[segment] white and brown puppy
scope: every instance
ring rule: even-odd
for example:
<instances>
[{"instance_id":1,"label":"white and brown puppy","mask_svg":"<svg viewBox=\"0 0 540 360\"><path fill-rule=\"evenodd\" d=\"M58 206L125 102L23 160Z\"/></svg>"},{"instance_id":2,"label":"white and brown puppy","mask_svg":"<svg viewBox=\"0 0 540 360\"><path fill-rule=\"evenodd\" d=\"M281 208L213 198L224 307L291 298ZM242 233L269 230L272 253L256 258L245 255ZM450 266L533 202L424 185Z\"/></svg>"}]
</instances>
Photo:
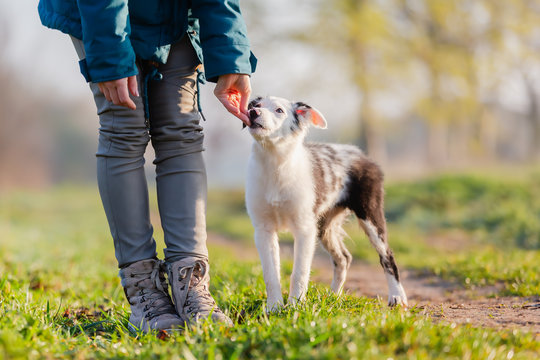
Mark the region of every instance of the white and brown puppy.
<instances>
[{"instance_id":1,"label":"white and brown puppy","mask_svg":"<svg viewBox=\"0 0 540 360\"><path fill-rule=\"evenodd\" d=\"M341 292L352 257L342 241L345 235L342 225L349 213L353 212L378 253L386 276L389 290L388 304L392 306L398 304L407 306L407 298L399 279L398 269L387 241L386 225L383 208L383 175L379 167L365 156L359 148L349 145L305 143L304 138L310 125L326 129L326 120L319 111L303 103L295 103L276 97L259 97L249 104L249 114L251 124L249 131L255 140L249 160L246 187L246 206L255 230L255 240L262 264L267 293L267 308L271 311L283 305L280 281L280 262L278 238L278 231L288 229L294 235L294 262L288 303L293 304L303 299L307 291L311 266L317 237L332 257L334 268L332 290L337 293Z\"/></svg>"}]
</instances>

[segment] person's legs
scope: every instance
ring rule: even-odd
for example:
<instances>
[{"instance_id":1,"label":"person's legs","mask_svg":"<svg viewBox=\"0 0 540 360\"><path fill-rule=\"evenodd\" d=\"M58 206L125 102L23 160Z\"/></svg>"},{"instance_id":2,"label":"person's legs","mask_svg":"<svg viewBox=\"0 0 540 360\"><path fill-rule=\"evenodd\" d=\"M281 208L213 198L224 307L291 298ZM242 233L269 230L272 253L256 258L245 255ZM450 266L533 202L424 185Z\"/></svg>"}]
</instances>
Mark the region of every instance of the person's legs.
<instances>
[{"instance_id":1,"label":"person's legs","mask_svg":"<svg viewBox=\"0 0 540 360\"><path fill-rule=\"evenodd\" d=\"M106 99L96 83L89 83L95 101L100 122L97 158L97 175L100 194L115 245L115 254L120 268L137 261L156 257L156 245L152 236L153 230L150 222L148 192L144 168L144 153L150 138L145 120L143 99L131 96L136 105L136 110L113 104ZM80 60L85 58L84 44L81 40L71 37L74 46Z\"/></svg>"},{"instance_id":2,"label":"person's legs","mask_svg":"<svg viewBox=\"0 0 540 360\"><path fill-rule=\"evenodd\" d=\"M159 81L150 81L149 87L150 132L152 143L156 153L155 162L158 203L166 248L164 252L166 262L173 262L184 257L192 257L207 258L208 254L206 246L206 171L202 154L203 148L203 135L197 105L196 93L197 89L197 75L196 71L199 61L187 36L172 46L167 63L158 67L163 78Z\"/></svg>"},{"instance_id":3,"label":"person's legs","mask_svg":"<svg viewBox=\"0 0 540 360\"><path fill-rule=\"evenodd\" d=\"M152 236L153 230L150 222L148 192L144 168L144 151L150 138L145 124L141 98L132 98L137 106L137 111L113 104L106 100L96 84L90 83L100 119L99 140L97 155L97 173L99 190L108 221L115 246L115 253L120 268L136 261L156 257L156 245Z\"/></svg>"},{"instance_id":4,"label":"person's legs","mask_svg":"<svg viewBox=\"0 0 540 360\"><path fill-rule=\"evenodd\" d=\"M185 38L173 45L167 63L158 67L158 71L162 74L162 81L150 81L149 88L150 135L156 153L155 166L156 164L158 202L166 246L165 253L169 280L173 299L178 315L189 324L210 316L212 320L232 325L232 321L218 308L209 291L209 273L208 254L206 246L206 171L202 155L203 147L203 137L197 105L197 76L196 67L200 64L188 38Z\"/></svg>"},{"instance_id":5,"label":"person's legs","mask_svg":"<svg viewBox=\"0 0 540 360\"><path fill-rule=\"evenodd\" d=\"M141 98L131 97L138 109L134 110L111 104L100 91L97 84L90 83L100 121L97 166L98 186L114 242L115 253L120 269L119 275L132 311L129 321L135 327L145 332L154 329L170 329L183 326L184 322L179 318L169 295L165 279L165 269L161 261L156 260L156 245L152 236L153 230L150 222L148 192L144 169L144 153L150 137L145 122L143 102ZM80 40L72 39L80 59L84 59L84 48Z\"/></svg>"},{"instance_id":6,"label":"person's legs","mask_svg":"<svg viewBox=\"0 0 540 360\"><path fill-rule=\"evenodd\" d=\"M169 158L157 164L156 170L157 174L157 189L159 210L167 247L164 250L166 262L173 262L187 256L193 256L201 258L207 258L208 254L206 246L206 177L205 166L201 151Z\"/></svg>"}]
</instances>

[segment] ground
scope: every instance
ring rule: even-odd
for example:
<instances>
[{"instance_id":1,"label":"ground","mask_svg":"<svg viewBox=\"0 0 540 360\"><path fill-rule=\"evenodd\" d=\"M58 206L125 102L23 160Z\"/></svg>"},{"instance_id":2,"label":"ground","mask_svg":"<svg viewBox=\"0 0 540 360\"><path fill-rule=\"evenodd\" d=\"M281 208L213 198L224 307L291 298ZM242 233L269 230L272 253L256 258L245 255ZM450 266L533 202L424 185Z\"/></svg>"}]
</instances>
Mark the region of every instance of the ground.
<instances>
[{"instance_id":1,"label":"ground","mask_svg":"<svg viewBox=\"0 0 540 360\"><path fill-rule=\"evenodd\" d=\"M409 306L422 309L422 313L428 315L435 321L445 321L451 323L469 323L475 326L482 326L500 329L517 329L533 332L540 340L540 296L526 297L513 297L507 296L501 297L496 295L500 290L498 286L472 287L466 290L458 284L444 280L432 274L423 274L419 271L408 269L402 269L401 274L402 282L408 296ZM387 294L387 287L385 278L381 267L355 259L349 270L345 287L345 292L359 296L378 297L385 298ZM326 284L330 284L332 280L332 266L329 255L319 246L314 259L312 281ZM209 243L229 247L239 258L253 260L259 258L256 249L212 232L209 236ZM289 243L283 243L281 247L281 257L285 260L292 260L292 248Z\"/></svg>"},{"instance_id":2,"label":"ground","mask_svg":"<svg viewBox=\"0 0 540 360\"><path fill-rule=\"evenodd\" d=\"M329 290L331 262L322 249L315 258L311 285L304 302L295 307L289 306L269 315L265 308L265 291L261 267L253 241L253 229L245 211L242 192L221 191L210 195L208 213L211 290L217 302L236 324L232 329L206 323L196 328L156 338L155 334L131 334L127 327L130 310L119 281L113 245L96 187L67 186L41 191L16 191L0 195L0 359L86 359L160 359L183 358L232 359L253 358L312 359L531 359L540 357L538 323L540 283L539 240L540 186L536 178L510 195L507 190L518 188L501 184L489 185L489 181L476 182L460 178L419 184L417 189L401 184L388 188L387 214L390 238L411 304L408 310L386 307L386 283L375 252L354 221L349 224L347 245L354 257L344 296L337 297ZM287 297L289 277L292 269L290 235L280 236L282 247L283 294ZM158 250L164 246L155 197L152 192L151 210ZM494 209L493 203L506 204ZM448 188L459 190L449 194Z\"/></svg>"}]
</instances>

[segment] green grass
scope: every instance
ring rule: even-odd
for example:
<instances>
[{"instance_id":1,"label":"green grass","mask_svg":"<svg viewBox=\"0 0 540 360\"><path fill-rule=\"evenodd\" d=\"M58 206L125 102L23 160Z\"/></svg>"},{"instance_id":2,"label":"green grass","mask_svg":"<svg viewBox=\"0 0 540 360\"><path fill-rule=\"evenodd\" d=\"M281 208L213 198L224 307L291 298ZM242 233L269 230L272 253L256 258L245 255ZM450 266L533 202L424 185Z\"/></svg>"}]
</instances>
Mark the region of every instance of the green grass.
<instances>
[{"instance_id":1,"label":"green grass","mask_svg":"<svg viewBox=\"0 0 540 360\"><path fill-rule=\"evenodd\" d=\"M434 359L438 358L507 359L529 359L539 355L540 345L533 334L516 331L487 329L447 323L434 323L416 310L390 309L377 300L347 296L336 298L325 286L317 285L310 288L306 302L297 308L288 308L276 314L266 315L264 307L265 295L260 264L235 258L226 248L211 248L211 288L218 302L236 323L231 329L209 324L161 340L153 334L133 336L126 327L129 309L119 282L112 244L96 188L64 187L41 192L20 192L0 195L0 354L0 358L81 358L186 358L233 359L238 358L365 359ZM529 284L538 293L538 285L529 281L537 269L534 260L538 253L515 249L516 253L508 258L499 248L485 246L480 242L471 254L456 252L447 258L456 272L445 273L450 267L441 266L440 275L461 279L464 273L476 282L475 274L490 281L499 281L499 269L509 268L501 273L510 282ZM251 227L244 213L240 195L216 193L210 197L209 222L216 231L224 223L246 241L250 241ZM412 266L414 258L429 269L427 251L439 260L444 252L424 241L422 231L411 229L395 235L396 254L401 262ZM410 251L406 245L409 235L417 235L422 245ZM367 240L353 234L352 242L367 248ZM490 257L494 257L493 268L469 265L474 261L486 265L491 262ZM235 226L230 227L227 215L236 216ZM161 232L156 228L157 243L162 246ZM401 225L392 223L392 232L398 232ZM214 206L230 210L220 214ZM216 202L216 196L222 196L225 204ZM373 262L373 250L365 258ZM227 200L237 205L229 207ZM223 218L215 219L216 213Z\"/></svg>"},{"instance_id":2,"label":"green grass","mask_svg":"<svg viewBox=\"0 0 540 360\"><path fill-rule=\"evenodd\" d=\"M500 295L533 296L540 294L540 206L540 173L533 173L521 178L496 178L474 175L460 175L442 176L410 183L391 183L386 186L386 210L390 245L395 252L398 265L437 275L466 287L502 284ZM253 231L245 210L243 192L239 191L212 192L209 197L210 204L208 225L211 230L251 244ZM355 220L346 225L346 230L350 237L346 242L354 257L373 263L378 263L378 257ZM292 242L291 234L285 233L280 236L280 240ZM440 239L433 245L433 238Z\"/></svg>"},{"instance_id":3,"label":"green grass","mask_svg":"<svg viewBox=\"0 0 540 360\"><path fill-rule=\"evenodd\" d=\"M386 216L390 222L412 226L427 231L437 229L448 229L457 228L462 229L487 242L502 246L515 246L525 249L540 249L540 173L534 173L522 179L509 179L491 178L474 175L448 175L416 182L393 184L386 187Z\"/></svg>"}]
</instances>

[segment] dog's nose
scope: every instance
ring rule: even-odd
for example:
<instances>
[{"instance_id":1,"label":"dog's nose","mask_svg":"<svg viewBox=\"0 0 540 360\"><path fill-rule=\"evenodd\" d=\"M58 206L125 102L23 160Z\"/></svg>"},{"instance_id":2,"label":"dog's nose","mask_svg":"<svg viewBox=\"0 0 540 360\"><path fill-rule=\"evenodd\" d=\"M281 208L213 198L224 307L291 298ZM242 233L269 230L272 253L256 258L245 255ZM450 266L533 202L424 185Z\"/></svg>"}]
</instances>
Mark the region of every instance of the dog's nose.
<instances>
[{"instance_id":1,"label":"dog's nose","mask_svg":"<svg viewBox=\"0 0 540 360\"><path fill-rule=\"evenodd\" d=\"M252 120L253 120L260 116L260 110L255 108L253 108L249 110L249 119Z\"/></svg>"}]
</instances>

